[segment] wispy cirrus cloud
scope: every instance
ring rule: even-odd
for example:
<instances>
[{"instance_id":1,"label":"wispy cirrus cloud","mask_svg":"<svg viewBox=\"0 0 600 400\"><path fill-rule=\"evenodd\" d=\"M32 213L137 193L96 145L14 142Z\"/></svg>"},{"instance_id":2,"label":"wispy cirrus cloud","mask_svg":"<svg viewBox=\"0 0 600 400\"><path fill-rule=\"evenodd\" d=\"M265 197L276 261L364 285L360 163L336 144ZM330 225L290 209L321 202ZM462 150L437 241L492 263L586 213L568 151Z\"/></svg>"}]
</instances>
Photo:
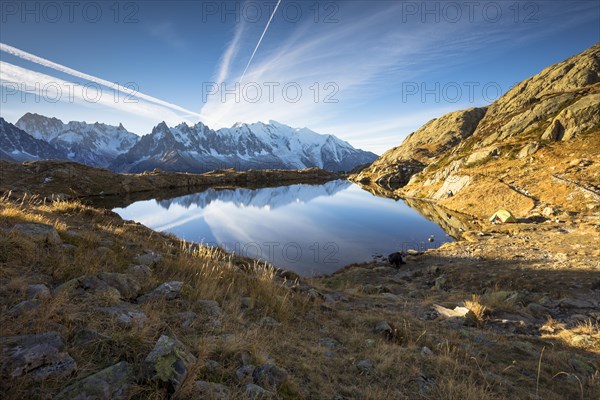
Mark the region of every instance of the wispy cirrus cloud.
<instances>
[{"instance_id":1,"label":"wispy cirrus cloud","mask_svg":"<svg viewBox=\"0 0 600 400\"><path fill-rule=\"evenodd\" d=\"M243 22L236 28L236 37L224 51L225 55L218 67L217 93L209 95L201 110L202 118L215 127L229 126L237 121L276 120L295 126L308 126L322 133L333 133L350 142L380 152L400 143L403 137L430 119L463 106L470 107L483 104L447 103L428 104L429 111L417 113L408 105L398 100L402 82L427 80L432 74L442 74L446 70L476 61L476 53L492 47L508 52L512 43L538 40L558 28L548 22L565 13L564 4L535 3L539 6L536 22L525 23L525 9L517 22L510 8L502 6L502 18L495 20L483 13L481 3L473 18L463 9L463 17L454 23L446 21L434 22L430 15L424 24L422 14L406 15L406 2L374 2L341 2L337 23L316 23L310 18L297 23L289 23L276 17L258 52L253 32L262 27ZM370 117L364 128L353 122L355 114L361 114L363 121L369 116L362 109L372 109L371 102L385 102L386 97L397 105L397 116L388 114L383 121L376 117ZM574 5L568 12L574 15L566 24L576 24L589 17L584 11L590 5ZM285 84L292 95L297 87L303 91L298 100L285 98L284 90ZM252 63L248 66L248 55L252 50ZM238 97L230 93L235 90L239 84Z\"/></svg>"},{"instance_id":2,"label":"wispy cirrus cloud","mask_svg":"<svg viewBox=\"0 0 600 400\"><path fill-rule=\"evenodd\" d=\"M16 91L26 85L28 96L36 96L50 103L61 102L83 105L94 107L102 106L141 117L147 119L154 119L159 114L166 122L175 125L185 120L190 123L194 120L187 119L180 113L162 105L131 97L115 96L113 92L103 91L97 88L85 87L76 83L14 65L0 60L0 84L8 91Z\"/></svg>"},{"instance_id":3,"label":"wispy cirrus cloud","mask_svg":"<svg viewBox=\"0 0 600 400\"><path fill-rule=\"evenodd\" d=\"M145 102L154 104L161 107L154 107L155 111L159 110L163 114L167 115L175 111L181 113L182 118L200 117L198 113L140 92L130 87L126 87L118 84L65 66L35 55L6 44L0 42L0 51L53 70L100 85L128 96L132 96ZM14 79L21 78L22 80L17 82L33 86L39 82L32 80L26 80L34 76L43 78L46 83L48 75L40 74L32 74L24 73L29 70L20 67L19 70L13 69L12 72L19 72L11 77ZM137 114L142 114L146 111L141 108ZM61 79L53 78L57 81L67 82ZM135 108L130 106L131 111L135 113ZM6 71L2 70L0 73L4 76Z\"/></svg>"}]
</instances>

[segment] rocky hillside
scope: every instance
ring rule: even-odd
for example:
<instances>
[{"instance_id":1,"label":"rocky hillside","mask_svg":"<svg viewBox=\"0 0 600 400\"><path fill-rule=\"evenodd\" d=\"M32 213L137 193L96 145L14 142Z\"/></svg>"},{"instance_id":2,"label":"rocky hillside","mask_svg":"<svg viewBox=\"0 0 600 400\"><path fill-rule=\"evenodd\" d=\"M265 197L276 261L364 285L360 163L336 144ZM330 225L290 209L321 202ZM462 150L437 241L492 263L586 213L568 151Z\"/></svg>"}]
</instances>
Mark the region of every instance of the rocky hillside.
<instances>
[{"instance_id":1,"label":"rocky hillside","mask_svg":"<svg viewBox=\"0 0 600 400\"><path fill-rule=\"evenodd\" d=\"M362 171L354 180L365 182L372 181L378 185L388 188L404 186L414 174L418 173L426 166L433 162L442 154L446 153L472 135L486 112L486 108L473 108L467 110L450 113L429 122L415 132L411 133L400 146L393 148L382 155L368 168Z\"/></svg>"},{"instance_id":2,"label":"rocky hillside","mask_svg":"<svg viewBox=\"0 0 600 400\"><path fill-rule=\"evenodd\" d=\"M517 85L486 109L473 109L451 113L430 122L412 134L398 147L387 152L373 163L371 167L354 176L353 180L405 196L429 198L442 201L448 207L483 215L495 208L504 206L512 201L518 213L525 214L542 210L549 205L568 208L577 192L583 195L582 204L593 208L598 196L598 159L596 149L600 147L600 43L582 53L550 67ZM465 206L468 195L455 196L468 186L471 197L485 199L486 208ZM566 193L564 199L549 195L557 185ZM469 201L477 206L482 203ZM537 177L534 182L527 178Z\"/></svg>"},{"instance_id":3,"label":"rocky hillside","mask_svg":"<svg viewBox=\"0 0 600 400\"><path fill-rule=\"evenodd\" d=\"M464 231L467 240L450 243L424 254L411 250L400 270L381 259L371 263L349 266L335 274L304 281L292 273L210 247L187 243L121 218L111 211L62 200L41 201L39 197L15 198L0 196L0 393L3 399L228 399L446 399L481 400L516 399L599 399L600 323L600 251L589 239L595 232L592 224L571 219L568 223L492 225L459 224L441 208L419 208L423 214L449 221L449 228ZM84 174L71 180L86 180Z\"/></svg>"}]
</instances>

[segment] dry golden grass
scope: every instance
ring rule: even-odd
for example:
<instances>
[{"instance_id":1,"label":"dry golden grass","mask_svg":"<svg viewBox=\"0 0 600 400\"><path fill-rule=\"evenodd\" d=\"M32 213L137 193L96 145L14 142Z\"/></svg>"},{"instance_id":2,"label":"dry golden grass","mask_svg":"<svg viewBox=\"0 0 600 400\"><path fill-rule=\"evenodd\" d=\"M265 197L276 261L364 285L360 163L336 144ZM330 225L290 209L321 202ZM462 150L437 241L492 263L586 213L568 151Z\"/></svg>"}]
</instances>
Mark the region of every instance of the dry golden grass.
<instances>
[{"instance_id":1,"label":"dry golden grass","mask_svg":"<svg viewBox=\"0 0 600 400\"><path fill-rule=\"evenodd\" d=\"M560 332L542 338L553 342L553 346L534 338L531 343L474 328L456 329L420 317L418 308L435 301L446 293L430 292L421 300L402 296L396 304L386 306L379 294L370 295L355 289L362 284L360 276L350 269L344 274L312 281L320 291L345 290L350 301L331 304L289 288L294 283L280 277L273 266L228 254L219 249L181 241L171 236L156 233L140 225L124 222L112 213L73 202L16 202L5 199L0 202L0 300L2 336L19 335L57 330L64 339L67 351L78 363L78 374L66 380L50 380L39 386L25 379L3 380L0 388L7 399L52 397L68 384L119 361L128 361L138 366L151 350L161 334L176 336L197 358L175 399L186 399L192 396L194 381L201 379L225 384L232 389L232 399L244 398L233 377L244 353L255 366L269 362L287 370L290 378L276 393L283 399L344 397L354 399L469 399L486 400L506 398L533 399L597 398L600 391L597 373L587 375L573 370L571 359L575 349L586 364L590 354L599 351L596 345L576 345L572 340L578 334L598 339L598 326L583 324L568 333ZM151 277L139 280L144 294L164 282L175 280L185 282L179 299L148 302L140 307L149 319L143 326L123 327L108 315L98 312L97 307L114 305L120 300L110 296L76 297L67 291L40 301L39 307L16 317L10 317L6 310L25 298L27 285L41 282L53 288L71 279L104 271L125 273L134 256L150 249L162 256ZM23 221L50 223L56 227L64 243L74 245L73 249L35 244L9 228ZM138 399L163 399L168 397L166 389L156 384L139 382L130 395ZM488 307L498 305L474 294L465 304L484 326ZM378 320L385 320L394 326L395 334L389 337L373 333L373 327ZM103 335L82 345L75 339L82 328L91 329ZM216 300L222 309L221 315L210 315L198 300ZM178 314L190 310L199 316L189 328L182 327ZM456 292L447 295L446 300L460 302L472 293ZM281 325L265 327L259 323L263 317L273 317ZM366 358L373 363L372 370L359 369L358 363ZM207 368L207 361L217 362L220 367L218 371ZM244 296L253 299L249 308L241 307ZM101 255L94 252L100 245L112 251ZM540 351L546 347L539 369Z\"/></svg>"}]
</instances>

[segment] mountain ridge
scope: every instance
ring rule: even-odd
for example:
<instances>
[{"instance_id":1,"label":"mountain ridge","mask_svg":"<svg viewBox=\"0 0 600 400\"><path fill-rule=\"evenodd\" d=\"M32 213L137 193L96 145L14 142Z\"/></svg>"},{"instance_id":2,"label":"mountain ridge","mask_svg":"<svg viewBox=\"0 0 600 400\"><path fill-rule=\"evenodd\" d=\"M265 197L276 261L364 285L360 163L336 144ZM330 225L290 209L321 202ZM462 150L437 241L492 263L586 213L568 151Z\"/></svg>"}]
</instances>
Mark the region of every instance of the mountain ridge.
<instances>
[{"instance_id":1,"label":"mountain ridge","mask_svg":"<svg viewBox=\"0 0 600 400\"><path fill-rule=\"evenodd\" d=\"M302 169L315 167L333 171L348 171L360 165L372 162L378 155L355 148L348 143L332 135L319 134L307 128L293 128L272 120L267 124L262 122L250 123L236 123L232 127L213 130L200 121L192 126L182 123L170 128L164 121L156 125L150 133L139 137L125 129L121 123L118 127L99 123L90 124L73 120L65 124L61 120L27 112L15 125L35 138L47 142L66 155L68 159L88 165L110 169L117 172L139 173L159 168L167 171L201 173L216 169L235 168L239 170L258 169Z\"/></svg>"},{"instance_id":2,"label":"mountain ridge","mask_svg":"<svg viewBox=\"0 0 600 400\"><path fill-rule=\"evenodd\" d=\"M527 215L540 212L552 203L558 208L578 213L595 207L587 197L577 204L572 201L577 196L568 188L555 189L563 185L556 176L569 176L582 187L596 187L598 180L598 156L591 149L600 148L600 42L583 52L544 69L537 74L519 83L489 106L452 112L430 121L407 137L402 144L386 152L368 167L350 178L375 192L386 192L390 195L431 199L457 211L480 215L485 215L512 203L518 214ZM559 157L571 157L578 174L573 176L574 168L565 168ZM557 198L559 191L564 198Z\"/></svg>"}]
</instances>

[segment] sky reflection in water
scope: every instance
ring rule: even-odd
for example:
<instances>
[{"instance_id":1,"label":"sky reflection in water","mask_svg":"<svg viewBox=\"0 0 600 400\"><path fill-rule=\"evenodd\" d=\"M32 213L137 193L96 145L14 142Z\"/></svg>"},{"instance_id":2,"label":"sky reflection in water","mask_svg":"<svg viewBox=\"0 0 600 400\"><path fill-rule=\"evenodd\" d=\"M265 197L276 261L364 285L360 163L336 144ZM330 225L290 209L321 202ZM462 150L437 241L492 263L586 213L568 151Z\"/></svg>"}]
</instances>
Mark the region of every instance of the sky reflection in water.
<instances>
[{"instance_id":1,"label":"sky reflection in water","mask_svg":"<svg viewBox=\"0 0 600 400\"><path fill-rule=\"evenodd\" d=\"M348 264L369 261L376 255L387 255L393 251L435 247L451 240L437 224L428 220L401 201L377 197L344 180L336 180L320 185L294 185L271 188L218 190L211 189L198 193L166 200L151 200L135 202L127 207L113 209L125 219L137 221L155 230L171 233L185 240L218 245L237 254L263 259L279 267L292 270L304 276L309 276L332 273ZM432 244L427 240L432 234L436 238Z\"/></svg>"}]
</instances>

